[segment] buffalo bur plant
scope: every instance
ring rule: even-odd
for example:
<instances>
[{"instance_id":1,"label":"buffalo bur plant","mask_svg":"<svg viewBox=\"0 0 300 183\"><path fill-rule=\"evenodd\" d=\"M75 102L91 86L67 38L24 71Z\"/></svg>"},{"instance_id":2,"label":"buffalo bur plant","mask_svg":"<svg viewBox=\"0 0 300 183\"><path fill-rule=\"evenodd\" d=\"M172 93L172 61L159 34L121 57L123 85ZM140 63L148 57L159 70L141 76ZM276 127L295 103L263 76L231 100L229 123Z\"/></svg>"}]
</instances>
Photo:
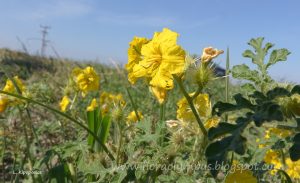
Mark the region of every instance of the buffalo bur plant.
<instances>
[{"instance_id":1,"label":"buffalo bur plant","mask_svg":"<svg viewBox=\"0 0 300 183\"><path fill-rule=\"evenodd\" d=\"M250 58L257 67L254 71L245 64L229 67L229 49L227 49L226 68L226 76L217 76L214 71L216 67L212 61L225 52L208 46L204 48L200 57L191 57L177 42L179 34L165 27L161 32L155 32L152 38L136 37L129 43L128 60L124 70L117 67L109 77L105 73L105 69L101 68L101 76L96 66L86 65L73 68L62 88L59 96L60 102L44 104L43 94L35 94L40 90L25 86L20 78L10 76L7 70L3 70L7 77L5 85L0 92L0 120L9 118L16 113L21 114L19 125L23 125L24 129L22 134L26 142L15 151L5 143L2 153L4 158L5 152L12 151L15 155L12 171L16 168L27 171L40 170L42 174L30 174L23 176L12 174L7 181L48 182L224 182L228 183L241 182L291 182L300 180L300 85L278 83L269 76L268 71L273 65L286 60L290 52L286 49L272 49L274 45L270 43L263 44L263 38L250 39L249 44L254 50L246 50L242 56ZM59 131L61 141L45 147L41 137L52 130ZM47 125L42 121L37 125L36 111L43 109L54 114L48 115ZM229 82L229 76L242 80L241 86L235 86ZM5 142L12 138L6 132L0 134L5 137ZM42 151L32 151L33 147ZM219 91L222 86L225 92ZM235 94L230 90L235 88Z\"/></svg>"}]
</instances>

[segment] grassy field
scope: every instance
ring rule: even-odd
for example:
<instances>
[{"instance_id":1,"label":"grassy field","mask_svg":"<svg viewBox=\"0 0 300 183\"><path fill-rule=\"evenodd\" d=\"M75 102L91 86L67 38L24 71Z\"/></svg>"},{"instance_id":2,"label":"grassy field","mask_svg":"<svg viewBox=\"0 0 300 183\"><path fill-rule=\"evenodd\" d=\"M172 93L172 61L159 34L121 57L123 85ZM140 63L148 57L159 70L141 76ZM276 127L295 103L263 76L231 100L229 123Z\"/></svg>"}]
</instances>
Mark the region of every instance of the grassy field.
<instances>
[{"instance_id":1,"label":"grassy field","mask_svg":"<svg viewBox=\"0 0 300 183\"><path fill-rule=\"evenodd\" d=\"M278 83L268 76L267 68L279 61L284 61L289 53L283 49L274 52L268 63L259 63L249 50L244 53L245 57L252 58L253 63L258 65L258 69L251 71L247 65L232 66L227 74L234 78L243 80L242 84L232 84L228 77L215 77L210 63L191 63L181 76L173 75L174 89L167 89L167 97L162 96L163 92L156 95L149 78L138 80L133 86L128 80L128 71L118 63L103 64L92 62L82 62L64 59L44 58L6 49L0 49L0 87L2 91L0 101L9 101L7 105L0 103L0 139L1 147L0 180L4 182L225 182L284 182L299 181L300 176L299 151L299 142L300 88L290 83ZM80 84L80 77L86 73L90 74L89 82L96 83L89 90ZM257 53L264 57L271 46L267 44L263 49L256 47L255 42L263 41L259 38L252 41ZM217 165L223 168L211 168ZM164 102L157 102L162 98ZM61 100L66 96L66 101Z\"/></svg>"}]
</instances>

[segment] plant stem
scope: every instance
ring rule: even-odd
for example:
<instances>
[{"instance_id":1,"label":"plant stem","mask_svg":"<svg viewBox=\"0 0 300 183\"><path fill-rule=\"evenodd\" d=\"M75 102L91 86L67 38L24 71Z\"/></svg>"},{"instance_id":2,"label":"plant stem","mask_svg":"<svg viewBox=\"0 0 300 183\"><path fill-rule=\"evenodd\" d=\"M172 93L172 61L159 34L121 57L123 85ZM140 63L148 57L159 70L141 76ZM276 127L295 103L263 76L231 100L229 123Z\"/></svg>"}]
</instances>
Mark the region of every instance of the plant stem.
<instances>
[{"instance_id":1,"label":"plant stem","mask_svg":"<svg viewBox=\"0 0 300 183\"><path fill-rule=\"evenodd\" d=\"M196 109L194 105L192 97L190 97L183 85L182 81L178 76L174 75L173 76L179 85L181 91L184 95L189 104L190 107L193 113L200 128L205 138L206 138L207 134L207 131L201 120L197 110Z\"/></svg>"},{"instance_id":2,"label":"plant stem","mask_svg":"<svg viewBox=\"0 0 300 183\"><path fill-rule=\"evenodd\" d=\"M160 105L160 121L165 121L165 103L161 104Z\"/></svg>"},{"instance_id":3,"label":"plant stem","mask_svg":"<svg viewBox=\"0 0 300 183\"><path fill-rule=\"evenodd\" d=\"M226 71L225 76L226 74L225 81L225 102L228 103L229 101L229 72L230 66L229 53L229 49L227 46L227 50L226 63ZM228 121L228 114L226 114L225 117L225 121Z\"/></svg>"},{"instance_id":4,"label":"plant stem","mask_svg":"<svg viewBox=\"0 0 300 183\"><path fill-rule=\"evenodd\" d=\"M75 169L72 163L67 163L68 169L69 167L70 175L71 173L73 183L77 183L78 181L77 182L77 177Z\"/></svg>"},{"instance_id":5,"label":"plant stem","mask_svg":"<svg viewBox=\"0 0 300 183\"><path fill-rule=\"evenodd\" d=\"M138 114L137 106L135 104L135 102L134 102L132 97L129 91L129 89L127 86L126 89L128 95L133 108L135 113L138 120L139 122L140 120L140 116Z\"/></svg>"},{"instance_id":6,"label":"plant stem","mask_svg":"<svg viewBox=\"0 0 300 183\"><path fill-rule=\"evenodd\" d=\"M99 138L98 138L96 134L87 127L72 117L56 109L39 102L32 99L26 98L26 97L3 91L0 90L0 93L14 97L36 104L45 108L66 118L78 125L82 128L86 130L87 132L93 136L102 147L104 150L108 155L111 160L115 160L115 159L112 154L108 149L105 144L103 144Z\"/></svg>"},{"instance_id":7,"label":"plant stem","mask_svg":"<svg viewBox=\"0 0 300 183\"><path fill-rule=\"evenodd\" d=\"M78 92L77 91L72 101L69 109L71 110L72 109L75 102L78 96Z\"/></svg>"},{"instance_id":8,"label":"plant stem","mask_svg":"<svg viewBox=\"0 0 300 183\"><path fill-rule=\"evenodd\" d=\"M123 132L120 126L121 125L118 125L119 133L119 139L117 153L116 161L117 165L119 165L120 155L121 150L123 142Z\"/></svg>"}]
</instances>

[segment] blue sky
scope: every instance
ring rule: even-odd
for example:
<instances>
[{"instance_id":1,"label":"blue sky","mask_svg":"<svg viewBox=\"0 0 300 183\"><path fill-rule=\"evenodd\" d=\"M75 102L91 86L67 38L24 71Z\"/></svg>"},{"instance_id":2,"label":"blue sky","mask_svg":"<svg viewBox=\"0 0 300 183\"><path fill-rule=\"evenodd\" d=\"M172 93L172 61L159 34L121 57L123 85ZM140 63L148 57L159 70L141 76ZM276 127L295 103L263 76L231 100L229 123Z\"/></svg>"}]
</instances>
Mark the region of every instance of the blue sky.
<instances>
[{"instance_id":1,"label":"blue sky","mask_svg":"<svg viewBox=\"0 0 300 183\"><path fill-rule=\"evenodd\" d=\"M191 53L201 54L203 48L209 46L225 50L228 45L230 48L232 65L252 62L241 56L242 52L248 48L247 43L252 37L264 36L266 41L274 43L276 48L288 48L291 52L287 62L278 64L270 70L271 75L278 80L283 79L300 83L300 33L300 1L296 0L277 1L273 0L254 0L250 1L232 0L193 0L153 0L149 1L143 0L49 0L12 0L6 1L2 0L0 7L0 47L5 47L21 50L21 45L17 40L17 36L24 42L31 53L37 53L40 47L40 42L35 38L40 38L40 25L51 25L48 38L53 46L62 57L87 60L99 58L103 62L107 62L111 59L121 62L126 62L128 44L134 36L146 37L151 38L154 31L161 31L164 26L180 33L179 43L184 49ZM225 54L216 60L221 66L225 66ZM48 46L47 53L54 56L52 51Z\"/></svg>"}]
</instances>

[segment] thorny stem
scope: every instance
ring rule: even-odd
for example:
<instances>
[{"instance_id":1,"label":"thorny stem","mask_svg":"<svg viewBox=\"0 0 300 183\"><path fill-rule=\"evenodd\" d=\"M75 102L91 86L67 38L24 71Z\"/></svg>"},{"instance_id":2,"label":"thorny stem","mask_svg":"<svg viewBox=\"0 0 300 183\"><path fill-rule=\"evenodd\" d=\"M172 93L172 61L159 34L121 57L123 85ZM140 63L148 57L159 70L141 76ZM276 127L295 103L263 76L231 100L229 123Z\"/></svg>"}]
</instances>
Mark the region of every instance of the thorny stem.
<instances>
[{"instance_id":1,"label":"thorny stem","mask_svg":"<svg viewBox=\"0 0 300 183\"><path fill-rule=\"evenodd\" d=\"M189 104L190 107L193 113L200 128L205 138L206 138L208 134L207 135L207 131L201 120L199 115L195 107L193 102L193 98L189 96L189 95L183 85L182 81L178 76L174 75L173 76L179 85L181 91L184 95Z\"/></svg>"}]
</instances>

